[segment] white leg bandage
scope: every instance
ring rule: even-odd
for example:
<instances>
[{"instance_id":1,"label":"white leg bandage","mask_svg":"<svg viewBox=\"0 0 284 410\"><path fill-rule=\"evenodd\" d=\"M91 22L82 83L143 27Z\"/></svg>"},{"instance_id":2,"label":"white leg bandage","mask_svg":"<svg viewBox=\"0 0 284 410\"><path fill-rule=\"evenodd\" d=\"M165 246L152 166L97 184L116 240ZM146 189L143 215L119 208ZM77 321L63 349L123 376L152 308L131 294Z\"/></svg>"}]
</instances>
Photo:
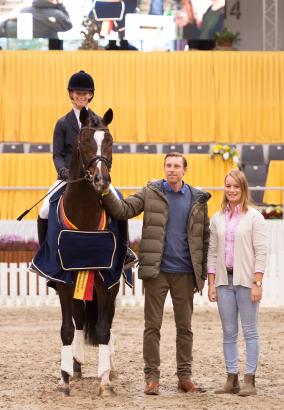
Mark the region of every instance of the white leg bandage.
<instances>
[{"instance_id":1,"label":"white leg bandage","mask_svg":"<svg viewBox=\"0 0 284 410\"><path fill-rule=\"evenodd\" d=\"M111 386L109 385L111 385L110 380L110 371L107 371L103 373L101 377L101 385Z\"/></svg>"},{"instance_id":2,"label":"white leg bandage","mask_svg":"<svg viewBox=\"0 0 284 410\"><path fill-rule=\"evenodd\" d=\"M69 346L62 346L61 355L61 370L65 371L67 373L72 377L73 375L73 350L72 345L67 345Z\"/></svg>"},{"instance_id":3,"label":"white leg bandage","mask_svg":"<svg viewBox=\"0 0 284 410\"><path fill-rule=\"evenodd\" d=\"M75 330L74 336L73 347L73 355L77 362L81 363L79 364L84 364L85 362L84 340L84 334L83 330Z\"/></svg>"},{"instance_id":4,"label":"white leg bandage","mask_svg":"<svg viewBox=\"0 0 284 410\"><path fill-rule=\"evenodd\" d=\"M114 338L111 331L110 335L110 339L108 344L109 348L110 360L110 366L111 370L115 370L114 360L115 346L114 342Z\"/></svg>"},{"instance_id":5,"label":"white leg bandage","mask_svg":"<svg viewBox=\"0 0 284 410\"><path fill-rule=\"evenodd\" d=\"M101 378L105 372L110 372L110 367L111 369L110 362L109 346L100 344L99 347L99 356L98 373L98 377Z\"/></svg>"}]
</instances>

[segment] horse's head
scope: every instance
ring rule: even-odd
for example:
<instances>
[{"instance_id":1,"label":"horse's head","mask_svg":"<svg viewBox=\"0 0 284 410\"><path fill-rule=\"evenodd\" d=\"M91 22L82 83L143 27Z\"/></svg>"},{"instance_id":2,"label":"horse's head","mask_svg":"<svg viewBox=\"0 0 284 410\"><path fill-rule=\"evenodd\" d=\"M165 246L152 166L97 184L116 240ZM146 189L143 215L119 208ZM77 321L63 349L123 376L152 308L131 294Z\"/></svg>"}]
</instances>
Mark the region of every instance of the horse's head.
<instances>
[{"instance_id":1,"label":"horse's head","mask_svg":"<svg viewBox=\"0 0 284 410\"><path fill-rule=\"evenodd\" d=\"M99 117L84 108L80 111L80 119L82 126L78 138L77 149L81 167L84 174L85 179L92 184L92 185L97 192L101 192L108 187L110 181L110 177L109 173L111 165L112 155L112 149L113 139L107 125L111 123L113 116L113 112L111 108L105 113L103 117Z\"/></svg>"}]
</instances>

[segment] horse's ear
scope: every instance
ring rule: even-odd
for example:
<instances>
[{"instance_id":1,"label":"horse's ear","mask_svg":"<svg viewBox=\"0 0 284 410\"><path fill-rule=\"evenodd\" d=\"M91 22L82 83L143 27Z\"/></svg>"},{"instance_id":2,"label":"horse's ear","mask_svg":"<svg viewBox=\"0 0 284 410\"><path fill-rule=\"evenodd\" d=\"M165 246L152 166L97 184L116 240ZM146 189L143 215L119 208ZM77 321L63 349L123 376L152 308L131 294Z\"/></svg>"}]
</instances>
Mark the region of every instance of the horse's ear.
<instances>
[{"instance_id":1,"label":"horse's ear","mask_svg":"<svg viewBox=\"0 0 284 410\"><path fill-rule=\"evenodd\" d=\"M88 110L84 107L83 107L80 112L80 114L79 118L82 125L84 125L86 122L89 115Z\"/></svg>"},{"instance_id":2,"label":"horse's ear","mask_svg":"<svg viewBox=\"0 0 284 410\"><path fill-rule=\"evenodd\" d=\"M105 113L103 117L103 122L107 125L111 123L113 118L113 111L110 107Z\"/></svg>"}]
</instances>

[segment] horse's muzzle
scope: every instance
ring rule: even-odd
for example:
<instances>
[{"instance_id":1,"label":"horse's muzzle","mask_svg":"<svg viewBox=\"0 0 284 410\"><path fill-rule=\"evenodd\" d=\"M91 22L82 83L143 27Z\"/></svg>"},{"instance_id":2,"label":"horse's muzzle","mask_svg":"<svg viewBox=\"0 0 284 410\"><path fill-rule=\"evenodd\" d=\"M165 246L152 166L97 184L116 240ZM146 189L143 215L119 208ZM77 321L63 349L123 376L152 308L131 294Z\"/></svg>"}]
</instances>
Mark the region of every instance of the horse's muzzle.
<instances>
[{"instance_id":1,"label":"horse's muzzle","mask_svg":"<svg viewBox=\"0 0 284 410\"><path fill-rule=\"evenodd\" d=\"M110 182L110 178L109 174L104 176L102 175L94 175L91 182L93 187L94 187L95 191L100 193L107 189L109 186Z\"/></svg>"}]
</instances>

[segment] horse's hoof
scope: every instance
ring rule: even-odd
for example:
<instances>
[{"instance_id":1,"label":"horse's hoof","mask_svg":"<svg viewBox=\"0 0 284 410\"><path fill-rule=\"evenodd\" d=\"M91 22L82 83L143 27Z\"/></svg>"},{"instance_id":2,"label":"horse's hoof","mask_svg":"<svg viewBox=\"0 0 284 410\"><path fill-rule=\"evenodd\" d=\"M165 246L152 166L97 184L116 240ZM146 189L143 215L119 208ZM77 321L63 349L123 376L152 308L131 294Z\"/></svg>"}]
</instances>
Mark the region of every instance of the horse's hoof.
<instances>
[{"instance_id":1,"label":"horse's hoof","mask_svg":"<svg viewBox=\"0 0 284 410\"><path fill-rule=\"evenodd\" d=\"M116 395L116 394L112 386L108 385L101 385L100 387L98 396L102 398L111 397Z\"/></svg>"},{"instance_id":2,"label":"horse's hoof","mask_svg":"<svg viewBox=\"0 0 284 410\"><path fill-rule=\"evenodd\" d=\"M74 380L78 380L82 378L82 372L80 371L75 371L74 370L72 379Z\"/></svg>"},{"instance_id":3,"label":"horse's hoof","mask_svg":"<svg viewBox=\"0 0 284 410\"><path fill-rule=\"evenodd\" d=\"M70 389L69 384L65 383L61 381L60 381L57 387L58 392L62 393L65 396L70 396Z\"/></svg>"}]
</instances>

